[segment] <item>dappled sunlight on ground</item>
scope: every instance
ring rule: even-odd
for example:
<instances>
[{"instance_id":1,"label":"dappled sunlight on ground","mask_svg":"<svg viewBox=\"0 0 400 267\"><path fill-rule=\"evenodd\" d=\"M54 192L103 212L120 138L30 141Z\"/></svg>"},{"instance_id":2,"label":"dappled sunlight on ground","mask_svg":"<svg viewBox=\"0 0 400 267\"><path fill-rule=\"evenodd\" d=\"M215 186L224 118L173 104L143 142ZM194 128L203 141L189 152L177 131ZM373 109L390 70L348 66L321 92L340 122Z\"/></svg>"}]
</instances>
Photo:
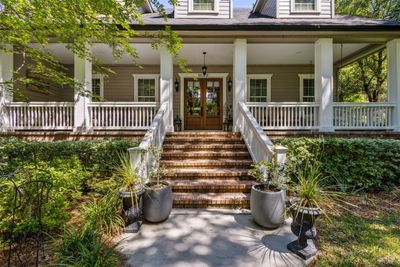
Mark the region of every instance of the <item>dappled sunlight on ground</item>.
<instances>
[{"instance_id":1,"label":"dappled sunlight on ground","mask_svg":"<svg viewBox=\"0 0 400 267\"><path fill-rule=\"evenodd\" d=\"M143 224L140 234L124 234L118 248L128 258L127 263L131 266L188 266L193 267L202 266L303 266L304 262L286 249L286 245L296 238L290 231L290 222L275 230L267 230L256 225L251 219L251 215L237 211L209 210L188 210L174 210L170 217L166 222L159 224Z\"/></svg>"}]
</instances>

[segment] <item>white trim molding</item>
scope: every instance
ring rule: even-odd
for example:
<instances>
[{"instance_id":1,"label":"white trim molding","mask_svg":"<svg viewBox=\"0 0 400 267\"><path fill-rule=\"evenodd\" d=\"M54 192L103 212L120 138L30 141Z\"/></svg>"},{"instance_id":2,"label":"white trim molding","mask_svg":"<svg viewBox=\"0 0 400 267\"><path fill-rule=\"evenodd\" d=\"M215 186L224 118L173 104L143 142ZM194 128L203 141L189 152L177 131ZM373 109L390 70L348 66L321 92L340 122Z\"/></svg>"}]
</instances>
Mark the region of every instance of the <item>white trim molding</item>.
<instances>
[{"instance_id":1,"label":"white trim molding","mask_svg":"<svg viewBox=\"0 0 400 267\"><path fill-rule=\"evenodd\" d=\"M227 102L227 79L229 75L229 73L209 73L205 76L201 73L178 73L178 75L180 79L180 93L179 91L180 99L180 118L182 121L182 130L186 129L185 128L184 121L184 105L185 107L184 98L184 93L185 89L184 84L184 79L187 78L199 79L200 78L222 78L223 80L223 89L222 87L223 93L223 119L225 119L226 118L225 109Z\"/></svg>"},{"instance_id":2,"label":"white trim molding","mask_svg":"<svg viewBox=\"0 0 400 267\"><path fill-rule=\"evenodd\" d=\"M159 88L160 75L158 74L132 74L132 75L134 78L134 100L135 102L139 102L138 99L138 80L141 79L150 79L155 80L155 102L159 102Z\"/></svg>"},{"instance_id":3,"label":"white trim molding","mask_svg":"<svg viewBox=\"0 0 400 267\"><path fill-rule=\"evenodd\" d=\"M104 76L103 74L99 74L96 73L92 74L92 80L95 79L99 79L100 81L100 97L103 98L104 98ZM93 81L92 83L92 91L91 91L93 95Z\"/></svg>"},{"instance_id":4,"label":"white trim molding","mask_svg":"<svg viewBox=\"0 0 400 267\"><path fill-rule=\"evenodd\" d=\"M315 81L315 75L313 74L299 74L299 83L300 81L299 90L299 101L301 102L305 102L303 101L304 93L304 80L307 79L314 79ZM312 102L315 102L316 96L315 87L315 83L314 86L314 101Z\"/></svg>"},{"instance_id":5,"label":"white trim molding","mask_svg":"<svg viewBox=\"0 0 400 267\"><path fill-rule=\"evenodd\" d=\"M248 89L246 94L247 100L247 102L251 102L249 101L250 97L250 80L267 80L267 102L271 102L272 82L272 78L273 74L248 74L247 77L247 89Z\"/></svg>"}]
</instances>

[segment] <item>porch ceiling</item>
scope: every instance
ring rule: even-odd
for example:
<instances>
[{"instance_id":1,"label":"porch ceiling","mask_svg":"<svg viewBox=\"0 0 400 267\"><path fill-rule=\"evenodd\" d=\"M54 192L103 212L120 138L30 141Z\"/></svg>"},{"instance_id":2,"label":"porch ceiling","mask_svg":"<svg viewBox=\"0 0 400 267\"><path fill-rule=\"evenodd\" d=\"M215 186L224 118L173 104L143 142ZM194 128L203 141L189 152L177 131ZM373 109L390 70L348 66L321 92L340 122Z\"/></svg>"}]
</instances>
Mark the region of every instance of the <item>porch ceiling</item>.
<instances>
[{"instance_id":1,"label":"porch ceiling","mask_svg":"<svg viewBox=\"0 0 400 267\"><path fill-rule=\"evenodd\" d=\"M314 45L309 43L286 44L254 44L248 44L248 65L300 65L309 64L314 61ZM203 65L203 51L207 52L206 61L207 65L233 65L233 44L185 44L180 53L182 57L187 59L188 65ZM116 64L129 65L135 63L128 55L124 56L118 61L114 60L111 49L103 44L95 44L93 48L93 53L102 63L107 65ZM145 65L158 65L160 61L158 52L152 49L150 44L132 44L137 50L139 57L138 63ZM334 44L334 62L338 62L342 58L346 58L366 48L369 44L343 44L343 52L340 44ZM64 64L73 64L73 54L62 44L55 43L48 46L48 50L55 55Z\"/></svg>"}]
</instances>

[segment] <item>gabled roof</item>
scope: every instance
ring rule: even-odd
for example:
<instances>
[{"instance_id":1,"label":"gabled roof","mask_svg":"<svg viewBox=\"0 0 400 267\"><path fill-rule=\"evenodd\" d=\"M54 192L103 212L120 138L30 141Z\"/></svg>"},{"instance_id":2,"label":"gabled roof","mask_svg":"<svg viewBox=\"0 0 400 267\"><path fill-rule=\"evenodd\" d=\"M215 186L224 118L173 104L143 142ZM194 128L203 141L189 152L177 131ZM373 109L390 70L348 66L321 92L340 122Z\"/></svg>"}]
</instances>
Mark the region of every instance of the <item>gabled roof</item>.
<instances>
[{"instance_id":1,"label":"gabled roof","mask_svg":"<svg viewBox=\"0 0 400 267\"><path fill-rule=\"evenodd\" d=\"M137 29L156 30L163 29L165 25L169 25L176 30L198 30L200 31L213 30L236 31L234 30L255 31L336 31L399 31L400 36L400 22L365 18L350 16L337 15L333 18L319 19L289 18L285 19L279 18L270 18L252 12L254 9L242 8L236 8L234 11L234 17L229 19L210 19L188 18L174 18L172 9L167 11L168 17L167 22L163 17L156 13L143 14L143 19L144 25L140 25L136 22L132 23L132 27Z\"/></svg>"}]
</instances>

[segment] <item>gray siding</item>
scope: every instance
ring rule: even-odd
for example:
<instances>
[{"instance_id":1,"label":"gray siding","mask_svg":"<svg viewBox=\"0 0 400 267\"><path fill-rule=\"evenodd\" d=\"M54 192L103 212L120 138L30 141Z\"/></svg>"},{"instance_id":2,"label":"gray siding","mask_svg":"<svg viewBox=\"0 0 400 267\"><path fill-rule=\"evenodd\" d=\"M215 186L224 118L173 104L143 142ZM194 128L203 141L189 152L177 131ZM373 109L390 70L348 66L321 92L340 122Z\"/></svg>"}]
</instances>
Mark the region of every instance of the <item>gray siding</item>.
<instances>
[{"instance_id":1,"label":"gray siding","mask_svg":"<svg viewBox=\"0 0 400 267\"><path fill-rule=\"evenodd\" d=\"M214 1L219 1L218 4L218 13L211 13L213 12L201 14L200 12L190 12L190 1L192 0L178 0L177 4L174 8L174 17L177 18L231 18L231 10L232 0L216 0Z\"/></svg>"},{"instance_id":2,"label":"gray siding","mask_svg":"<svg viewBox=\"0 0 400 267\"><path fill-rule=\"evenodd\" d=\"M67 95L66 91L72 91L72 89L67 88L63 88L57 85L49 83L49 90L45 92L40 91L36 90L28 89L25 84L18 83L14 85L14 93L13 100L17 102L21 101L36 102L52 102L69 101L73 101L73 96L71 100ZM14 70L20 69L18 77L26 77L27 73L27 65L32 63L28 61L22 68L23 59L21 55L14 55ZM73 77L73 67L71 70L71 66L67 66L67 73L69 77Z\"/></svg>"}]
</instances>

